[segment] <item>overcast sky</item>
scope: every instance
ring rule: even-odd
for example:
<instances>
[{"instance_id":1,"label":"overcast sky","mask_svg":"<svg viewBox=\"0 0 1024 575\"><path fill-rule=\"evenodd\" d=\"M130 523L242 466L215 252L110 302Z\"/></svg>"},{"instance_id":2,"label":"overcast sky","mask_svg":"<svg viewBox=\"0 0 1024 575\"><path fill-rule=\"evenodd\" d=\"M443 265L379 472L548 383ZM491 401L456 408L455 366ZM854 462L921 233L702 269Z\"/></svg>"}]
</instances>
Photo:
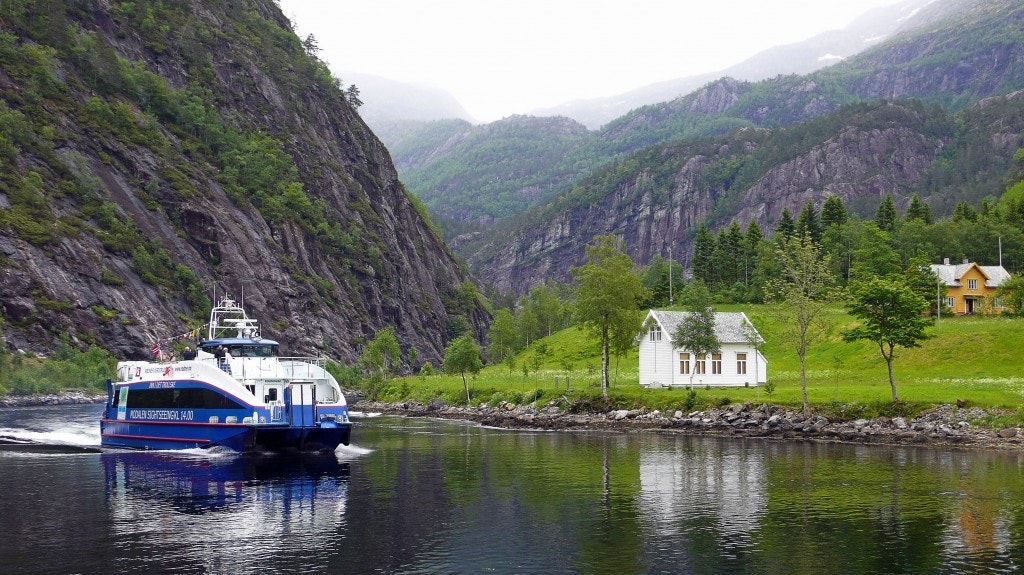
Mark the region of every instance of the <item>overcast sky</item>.
<instances>
[{"instance_id":1,"label":"overcast sky","mask_svg":"<svg viewBox=\"0 0 1024 575\"><path fill-rule=\"evenodd\" d=\"M611 96L656 82L724 69L771 46L801 41L824 31L842 28L871 7L895 4L897 0L436 0L278 0L284 14L292 20L300 37L313 33L321 49L320 56L345 83L344 70L438 87L452 93L474 118L487 122L580 98Z\"/></svg>"}]
</instances>

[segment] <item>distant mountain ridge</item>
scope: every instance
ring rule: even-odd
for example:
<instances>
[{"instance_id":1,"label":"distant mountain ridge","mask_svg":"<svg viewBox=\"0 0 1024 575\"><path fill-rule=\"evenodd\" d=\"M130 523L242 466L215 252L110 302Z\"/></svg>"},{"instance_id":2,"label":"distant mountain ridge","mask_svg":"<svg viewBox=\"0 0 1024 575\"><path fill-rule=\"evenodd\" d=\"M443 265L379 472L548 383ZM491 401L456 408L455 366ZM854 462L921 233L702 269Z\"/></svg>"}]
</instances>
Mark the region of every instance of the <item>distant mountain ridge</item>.
<instances>
[{"instance_id":1,"label":"distant mountain ridge","mask_svg":"<svg viewBox=\"0 0 1024 575\"><path fill-rule=\"evenodd\" d=\"M806 74L836 63L875 45L899 31L925 24L926 20L919 17L921 10L937 0L909 0L897 4L872 9L841 29L824 32L806 40L767 49L737 64L716 72L664 81L606 98L581 99L556 106L532 110L528 114L539 116L565 116L579 121L591 129L596 129L632 110L646 105L669 101L685 95L718 78L725 77L754 82L779 75Z\"/></svg>"},{"instance_id":2,"label":"distant mountain ridge","mask_svg":"<svg viewBox=\"0 0 1024 575\"><path fill-rule=\"evenodd\" d=\"M784 206L796 213L807 199L821 200L829 193L841 195L860 213L869 213L886 193L905 203L913 192L920 192L938 215L949 213L956 201L971 201L1002 192L1003 178L1015 151L1021 144L1020 95L1013 92L1024 87L1024 6L1009 0L955 0L921 10L924 24L834 66L803 76L782 76L756 83L724 78L682 98L639 109L606 125L600 132L563 150L557 170L548 174L550 200L525 215L456 241L453 248L471 260L471 268L499 288L521 293L543 278L567 279L569 267L581 264L585 245L593 235L609 232L624 236L629 253L641 264L671 242L686 250L699 223L721 226L733 218L772 226ZM572 174L570 167L598 157L613 159L558 191L556 174ZM817 135L803 147L770 143L776 138L790 139L813 130ZM927 104L910 102L876 103L894 98L917 98ZM861 105L869 105L869 119L857 119ZM458 173L455 158L448 158L447 173ZM764 154L774 149L789 149L789 155ZM686 206L687 213L679 213L670 206ZM636 214L647 214L642 226L635 218Z\"/></svg>"}]
</instances>

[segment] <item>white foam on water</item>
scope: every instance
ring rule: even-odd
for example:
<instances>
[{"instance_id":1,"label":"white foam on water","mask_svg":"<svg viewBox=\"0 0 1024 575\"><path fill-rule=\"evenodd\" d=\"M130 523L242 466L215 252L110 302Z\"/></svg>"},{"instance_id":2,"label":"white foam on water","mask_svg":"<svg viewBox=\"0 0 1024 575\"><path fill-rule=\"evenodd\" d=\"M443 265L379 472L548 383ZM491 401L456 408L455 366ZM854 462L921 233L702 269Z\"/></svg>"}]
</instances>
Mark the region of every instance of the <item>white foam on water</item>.
<instances>
[{"instance_id":1,"label":"white foam on water","mask_svg":"<svg viewBox=\"0 0 1024 575\"><path fill-rule=\"evenodd\" d=\"M346 461L353 460L366 455L373 453L374 450L353 445L339 445L336 449L334 453L339 461Z\"/></svg>"},{"instance_id":2,"label":"white foam on water","mask_svg":"<svg viewBox=\"0 0 1024 575\"><path fill-rule=\"evenodd\" d=\"M91 447L100 445L100 436L98 430L95 426L90 426L70 424L66 428L58 430L34 430L14 428L0 428L0 437L23 442L28 442L47 445L59 445Z\"/></svg>"}]
</instances>

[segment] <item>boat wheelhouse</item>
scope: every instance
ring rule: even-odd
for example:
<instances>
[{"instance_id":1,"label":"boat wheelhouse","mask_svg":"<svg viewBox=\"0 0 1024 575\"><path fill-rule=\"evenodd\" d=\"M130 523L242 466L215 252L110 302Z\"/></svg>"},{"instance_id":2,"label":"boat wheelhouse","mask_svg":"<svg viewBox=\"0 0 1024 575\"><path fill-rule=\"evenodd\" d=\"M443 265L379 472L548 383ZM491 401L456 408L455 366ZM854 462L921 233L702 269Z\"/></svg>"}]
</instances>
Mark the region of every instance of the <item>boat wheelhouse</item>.
<instances>
[{"instance_id":1,"label":"boat wheelhouse","mask_svg":"<svg viewBox=\"0 0 1024 575\"><path fill-rule=\"evenodd\" d=\"M267 450L334 450L340 444L348 445L351 429L346 400L335 378L326 370L326 358L281 357L279 342L261 338L257 320L248 317L242 307L226 296L212 310L206 339L201 342L193 358L170 362L152 361L126 361L117 363L117 381L108 381L108 398L101 424L101 444L106 447L146 449L176 449L225 447L238 451Z\"/></svg>"}]
</instances>

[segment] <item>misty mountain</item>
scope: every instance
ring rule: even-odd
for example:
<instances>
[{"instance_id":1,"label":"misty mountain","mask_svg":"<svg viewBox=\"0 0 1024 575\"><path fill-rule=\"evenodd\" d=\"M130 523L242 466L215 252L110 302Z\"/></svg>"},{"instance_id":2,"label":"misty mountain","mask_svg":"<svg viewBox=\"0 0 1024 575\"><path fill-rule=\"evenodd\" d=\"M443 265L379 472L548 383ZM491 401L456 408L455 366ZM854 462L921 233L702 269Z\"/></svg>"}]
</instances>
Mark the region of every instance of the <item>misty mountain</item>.
<instances>
[{"instance_id":1,"label":"misty mountain","mask_svg":"<svg viewBox=\"0 0 1024 575\"><path fill-rule=\"evenodd\" d=\"M614 233L624 237L629 254L642 263L672 244L685 253L697 227L704 221L716 228L735 219L744 225L752 220L770 229L784 207L796 214L804 202L838 194L860 214L869 214L886 194L905 204L913 193L920 193L938 215L948 214L958 200L972 202L1001 193L1013 154L1022 144L1021 91L1024 87L1024 8L1014 0L960 0L922 9L925 24L829 68L802 76L782 76L755 83L723 78L685 97L633 111L565 151L557 173L565 175L584 158L610 158L600 167L558 191L548 190L550 200L487 230L460 238L452 246L470 260L472 270L500 289L521 293L543 278L567 279L569 267L581 264L585 246L594 235Z\"/></svg>"},{"instance_id":2,"label":"misty mountain","mask_svg":"<svg viewBox=\"0 0 1024 575\"><path fill-rule=\"evenodd\" d=\"M778 76L759 82L746 82L724 77L680 98L641 107L593 132L564 134L547 141L537 141L541 132L517 133L512 126L529 127L528 121L518 120L507 129L491 130L473 126L435 140L435 150L420 150L415 157L398 145L391 150L401 167L401 177L436 216L476 222L498 221L554 200L596 168L648 146L684 139L713 137L744 127L768 127L803 122L832 113L845 104L882 98L917 98L956 110L991 95L1004 94L1023 86L1020 75L1021 6L1007 0L949 0L928 5L912 15L919 24L868 50L807 76ZM537 153L535 168L526 178L510 175L509 164L531 165L525 154ZM453 141L474 142L470 145L452 145ZM506 150L516 150L514 160ZM528 147L517 143L529 139Z\"/></svg>"},{"instance_id":3,"label":"misty mountain","mask_svg":"<svg viewBox=\"0 0 1024 575\"><path fill-rule=\"evenodd\" d=\"M357 86L362 104L359 109L360 115L378 137L390 145L424 122L455 119L475 123L472 117L452 94L439 88L397 81L369 74L342 71L337 74L347 84L353 84Z\"/></svg>"},{"instance_id":4,"label":"misty mountain","mask_svg":"<svg viewBox=\"0 0 1024 575\"><path fill-rule=\"evenodd\" d=\"M659 82L611 97L576 100L556 106L534 110L529 114L540 116L564 116L577 120L591 129L596 129L636 108L651 104L669 101L685 95L718 78L725 77L754 82L780 75L803 75L836 63L878 44L893 34L924 25L946 11L933 11L924 18L920 10L936 0L908 0L899 4L871 9L842 29L827 31L803 41L767 49L735 65L721 71Z\"/></svg>"}]
</instances>

